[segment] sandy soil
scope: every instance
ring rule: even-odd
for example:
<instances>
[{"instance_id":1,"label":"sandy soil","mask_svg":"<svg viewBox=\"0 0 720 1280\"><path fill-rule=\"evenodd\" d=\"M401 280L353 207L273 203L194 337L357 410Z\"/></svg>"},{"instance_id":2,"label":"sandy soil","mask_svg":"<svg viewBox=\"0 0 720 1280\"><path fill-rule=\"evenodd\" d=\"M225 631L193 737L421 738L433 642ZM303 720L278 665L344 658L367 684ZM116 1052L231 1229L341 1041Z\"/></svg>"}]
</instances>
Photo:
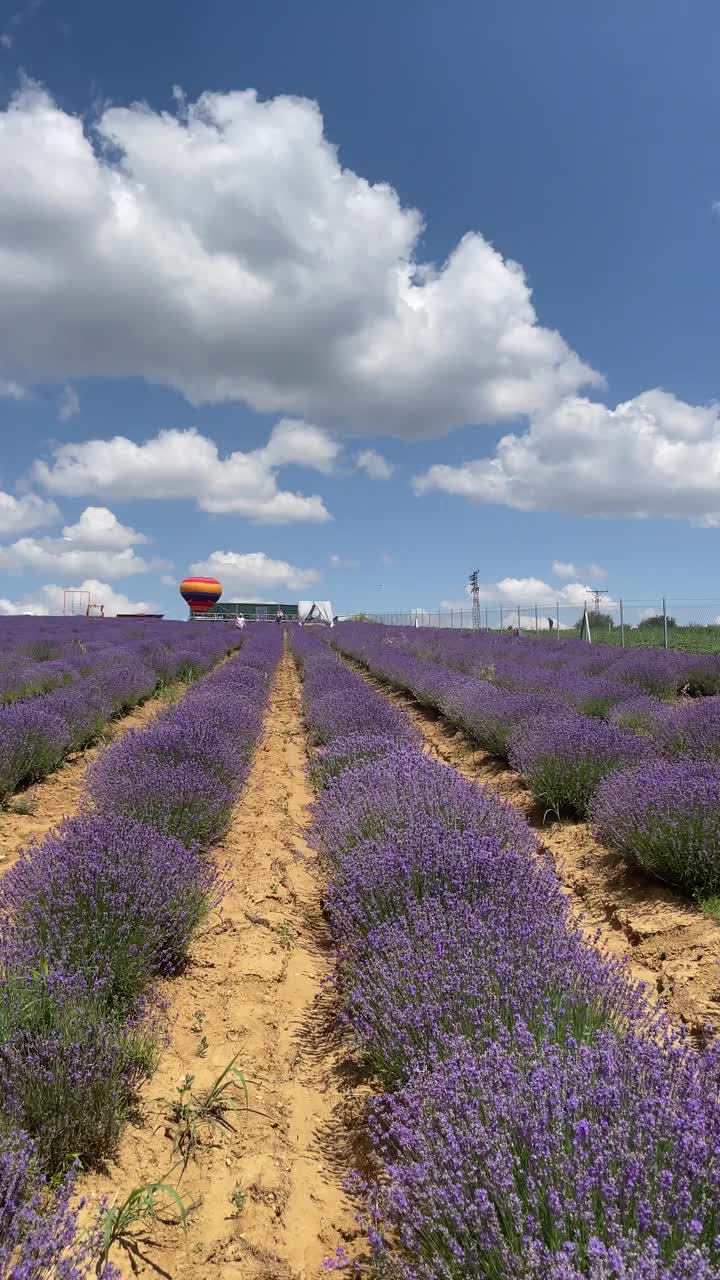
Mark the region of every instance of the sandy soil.
<instances>
[{"instance_id":1,"label":"sandy soil","mask_svg":"<svg viewBox=\"0 0 720 1280\"><path fill-rule=\"evenodd\" d=\"M246 1280L304 1280L321 1275L321 1261L357 1235L352 1212L340 1186L347 1168L355 1163L347 1120L358 1110L360 1094L348 1074L343 1038L338 1031L331 984L332 959L322 920L322 884L302 832L312 795L305 775L305 743L300 713L300 686L294 663L286 653L273 691L265 731L227 839L216 854L233 881L221 909L198 939L187 971L166 985L170 1041L141 1101L141 1118L127 1131L118 1160L105 1177L87 1178L84 1193L123 1198L134 1187L155 1180L172 1181L192 1208L185 1240L181 1227L156 1221L136 1233L133 1256L116 1247L112 1256L125 1275L170 1276L175 1280ZM247 1080L250 1110L229 1114L234 1129L199 1126L199 1144L183 1171L176 1148L179 1132L170 1119L170 1102L186 1072L195 1076L194 1091L201 1096L235 1055Z\"/></svg>"},{"instance_id":2,"label":"sandy soil","mask_svg":"<svg viewBox=\"0 0 720 1280\"><path fill-rule=\"evenodd\" d=\"M428 753L451 765L469 779L494 787L501 796L524 812L529 822L539 830L544 846L550 851L559 877L574 898L585 929L594 935L599 929L603 943L613 954L627 956L633 975L647 983L695 1035L707 1027L720 1030L720 926L700 912L684 898L651 879L632 872L621 859L594 840L586 823L550 821L544 824L520 775L475 745L434 711L421 707L411 695L392 690L353 661L352 666L389 699L401 705L421 730Z\"/></svg>"},{"instance_id":3,"label":"sandy soil","mask_svg":"<svg viewBox=\"0 0 720 1280\"><path fill-rule=\"evenodd\" d=\"M101 742L91 748L69 755L58 769L34 785L17 793L9 802L7 809L0 809L0 873L8 870L16 860L20 851L32 843L37 843L64 818L75 814L79 809L86 769L107 745L131 729L142 728L170 704L166 698L151 698L124 716L107 724Z\"/></svg>"}]
</instances>

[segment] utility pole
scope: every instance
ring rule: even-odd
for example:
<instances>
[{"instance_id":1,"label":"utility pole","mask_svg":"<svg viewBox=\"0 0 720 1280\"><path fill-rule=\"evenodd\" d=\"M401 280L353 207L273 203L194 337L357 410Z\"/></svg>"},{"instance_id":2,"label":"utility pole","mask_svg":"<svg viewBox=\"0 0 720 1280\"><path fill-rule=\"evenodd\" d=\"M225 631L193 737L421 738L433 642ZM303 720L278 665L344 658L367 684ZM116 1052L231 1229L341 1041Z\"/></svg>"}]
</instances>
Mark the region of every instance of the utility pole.
<instances>
[{"instance_id":1,"label":"utility pole","mask_svg":"<svg viewBox=\"0 0 720 1280\"><path fill-rule=\"evenodd\" d=\"M593 597L595 608L594 610L596 614L600 614L600 606L602 597L608 594L608 589L590 589L589 594Z\"/></svg>"},{"instance_id":2,"label":"utility pole","mask_svg":"<svg viewBox=\"0 0 720 1280\"><path fill-rule=\"evenodd\" d=\"M470 593L472 598L472 622L473 630L479 630L481 625L478 576L480 570L475 570L469 576Z\"/></svg>"}]
</instances>

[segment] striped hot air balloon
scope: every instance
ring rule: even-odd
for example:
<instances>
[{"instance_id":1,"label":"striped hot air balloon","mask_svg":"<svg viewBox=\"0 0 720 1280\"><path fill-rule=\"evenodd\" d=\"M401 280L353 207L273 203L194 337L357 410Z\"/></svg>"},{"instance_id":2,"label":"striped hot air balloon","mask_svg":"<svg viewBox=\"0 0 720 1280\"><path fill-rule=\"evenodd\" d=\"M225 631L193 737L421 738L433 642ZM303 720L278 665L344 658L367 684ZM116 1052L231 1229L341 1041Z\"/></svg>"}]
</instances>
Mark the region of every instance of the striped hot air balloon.
<instances>
[{"instance_id":1,"label":"striped hot air balloon","mask_svg":"<svg viewBox=\"0 0 720 1280\"><path fill-rule=\"evenodd\" d=\"M193 577L185 578L180 584L179 590L181 595L188 605L193 615L206 613L220 598L222 593L222 585L215 577Z\"/></svg>"}]
</instances>

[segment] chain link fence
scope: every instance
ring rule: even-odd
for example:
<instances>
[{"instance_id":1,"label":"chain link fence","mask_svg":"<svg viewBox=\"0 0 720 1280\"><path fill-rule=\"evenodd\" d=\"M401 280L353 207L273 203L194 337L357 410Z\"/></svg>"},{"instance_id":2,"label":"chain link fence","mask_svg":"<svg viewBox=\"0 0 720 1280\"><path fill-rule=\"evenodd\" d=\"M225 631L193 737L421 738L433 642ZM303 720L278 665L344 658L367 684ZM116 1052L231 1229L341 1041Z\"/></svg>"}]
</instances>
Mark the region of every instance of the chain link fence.
<instances>
[{"instance_id":1,"label":"chain link fence","mask_svg":"<svg viewBox=\"0 0 720 1280\"><path fill-rule=\"evenodd\" d=\"M480 604L479 630L529 635L551 634L559 640L579 636L591 642L610 643L628 647L657 647L671 649L720 650L720 601L683 600L662 598L642 601L603 601L598 609L591 600L586 606L554 600L521 604ZM463 629L473 629L473 607L469 601L467 607L435 612L418 610L362 615L372 621L399 626Z\"/></svg>"}]
</instances>

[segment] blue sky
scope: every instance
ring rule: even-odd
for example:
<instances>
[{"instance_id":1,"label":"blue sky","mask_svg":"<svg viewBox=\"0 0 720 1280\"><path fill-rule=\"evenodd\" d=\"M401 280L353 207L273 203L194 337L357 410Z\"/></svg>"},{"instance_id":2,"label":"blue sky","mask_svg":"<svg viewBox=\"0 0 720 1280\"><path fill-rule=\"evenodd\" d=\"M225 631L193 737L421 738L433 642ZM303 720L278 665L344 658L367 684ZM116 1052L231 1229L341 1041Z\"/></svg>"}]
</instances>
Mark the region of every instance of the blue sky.
<instances>
[{"instance_id":1,"label":"blue sky","mask_svg":"<svg viewBox=\"0 0 720 1280\"><path fill-rule=\"evenodd\" d=\"M110 607L151 603L182 617L174 583L192 568L221 576L227 598L330 597L338 610L431 608L461 600L468 571L478 566L487 602L555 598L575 605L591 581L626 599L712 598L720 509L720 435L717 336L720 326L720 172L716 65L720 12L709 0L681 9L669 0L439 4L435 1L229 5L223 0L104 6L84 0L0 0L0 490L0 611L59 608L62 587L85 584Z\"/></svg>"}]
</instances>

